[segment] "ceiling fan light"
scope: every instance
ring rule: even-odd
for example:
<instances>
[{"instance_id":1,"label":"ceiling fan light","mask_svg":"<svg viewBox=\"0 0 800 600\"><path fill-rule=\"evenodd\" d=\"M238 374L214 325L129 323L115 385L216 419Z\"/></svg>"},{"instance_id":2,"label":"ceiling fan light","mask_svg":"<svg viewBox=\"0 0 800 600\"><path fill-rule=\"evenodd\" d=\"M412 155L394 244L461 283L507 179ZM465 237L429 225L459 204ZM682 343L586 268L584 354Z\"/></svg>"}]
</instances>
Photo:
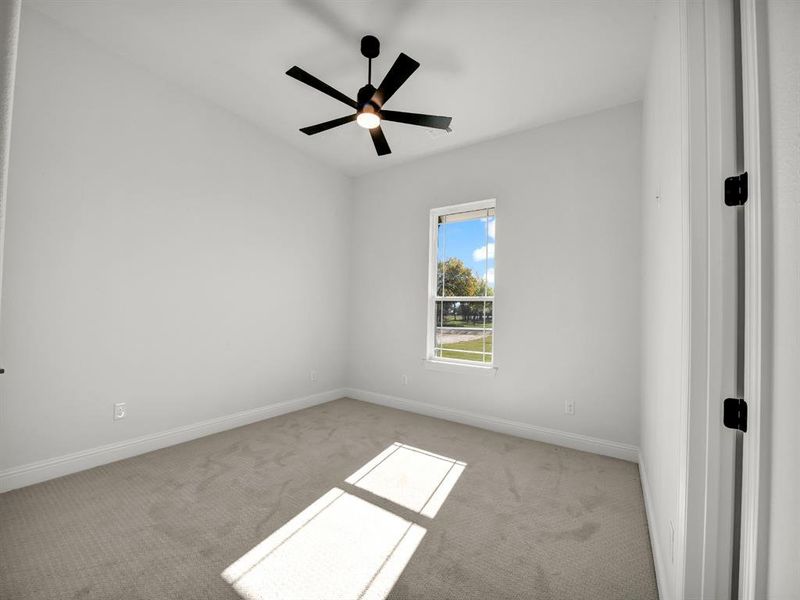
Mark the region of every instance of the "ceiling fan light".
<instances>
[{"instance_id":1,"label":"ceiling fan light","mask_svg":"<svg viewBox=\"0 0 800 600\"><path fill-rule=\"evenodd\" d=\"M358 125L364 128L368 129L372 129L377 127L380 125L381 121L380 117L375 113L373 112L360 112L357 116L356 121Z\"/></svg>"}]
</instances>

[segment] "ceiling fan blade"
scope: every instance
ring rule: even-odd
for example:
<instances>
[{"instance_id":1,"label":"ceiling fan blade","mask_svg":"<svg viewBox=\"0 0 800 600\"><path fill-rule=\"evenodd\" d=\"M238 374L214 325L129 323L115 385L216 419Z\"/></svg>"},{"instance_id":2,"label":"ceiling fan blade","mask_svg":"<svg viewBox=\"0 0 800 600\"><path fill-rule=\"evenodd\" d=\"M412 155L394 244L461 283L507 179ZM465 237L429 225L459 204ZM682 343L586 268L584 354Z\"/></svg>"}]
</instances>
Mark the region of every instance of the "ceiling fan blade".
<instances>
[{"instance_id":1,"label":"ceiling fan blade","mask_svg":"<svg viewBox=\"0 0 800 600\"><path fill-rule=\"evenodd\" d=\"M383 106L389 99L403 84L420 65L417 61L403 53L400 54L386 75L373 96L373 100L380 106Z\"/></svg>"},{"instance_id":2,"label":"ceiling fan blade","mask_svg":"<svg viewBox=\"0 0 800 600\"><path fill-rule=\"evenodd\" d=\"M380 156L392 153L380 126L374 127L376 128L369 129L376 151L379 156Z\"/></svg>"},{"instance_id":3,"label":"ceiling fan blade","mask_svg":"<svg viewBox=\"0 0 800 600\"><path fill-rule=\"evenodd\" d=\"M398 111L382 110L380 113L381 118L387 121L391 121L408 124L438 129L449 130L452 117L439 116L405 112Z\"/></svg>"},{"instance_id":4,"label":"ceiling fan blade","mask_svg":"<svg viewBox=\"0 0 800 600\"><path fill-rule=\"evenodd\" d=\"M334 98L357 110L357 105L356 101L350 98L297 66L293 66L285 73L288 75L316 89L321 92Z\"/></svg>"},{"instance_id":5,"label":"ceiling fan blade","mask_svg":"<svg viewBox=\"0 0 800 600\"><path fill-rule=\"evenodd\" d=\"M307 127L301 128L300 131L308 135L313 135L333 128L356 120L358 114L354 114L339 118Z\"/></svg>"}]
</instances>

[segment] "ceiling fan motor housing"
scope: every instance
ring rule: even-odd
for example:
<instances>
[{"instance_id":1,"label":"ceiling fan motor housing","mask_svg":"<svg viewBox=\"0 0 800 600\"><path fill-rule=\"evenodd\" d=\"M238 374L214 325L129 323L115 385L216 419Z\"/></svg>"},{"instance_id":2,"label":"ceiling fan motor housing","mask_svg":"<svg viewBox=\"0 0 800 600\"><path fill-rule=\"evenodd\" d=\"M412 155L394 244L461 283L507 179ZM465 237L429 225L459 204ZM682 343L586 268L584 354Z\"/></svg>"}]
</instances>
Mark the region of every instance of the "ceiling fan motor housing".
<instances>
[{"instance_id":1,"label":"ceiling fan motor housing","mask_svg":"<svg viewBox=\"0 0 800 600\"><path fill-rule=\"evenodd\" d=\"M361 111L368 107L378 110L381 109L379 105L373 101L373 97L377 89L369 83L359 90L357 97L358 110Z\"/></svg>"},{"instance_id":2,"label":"ceiling fan motor housing","mask_svg":"<svg viewBox=\"0 0 800 600\"><path fill-rule=\"evenodd\" d=\"M371 59L378 57L380 50L380 45L379 41L375 36L367 35L362 38L361 43L361 52L364 57Z\"/></svg>"}]
</instances>

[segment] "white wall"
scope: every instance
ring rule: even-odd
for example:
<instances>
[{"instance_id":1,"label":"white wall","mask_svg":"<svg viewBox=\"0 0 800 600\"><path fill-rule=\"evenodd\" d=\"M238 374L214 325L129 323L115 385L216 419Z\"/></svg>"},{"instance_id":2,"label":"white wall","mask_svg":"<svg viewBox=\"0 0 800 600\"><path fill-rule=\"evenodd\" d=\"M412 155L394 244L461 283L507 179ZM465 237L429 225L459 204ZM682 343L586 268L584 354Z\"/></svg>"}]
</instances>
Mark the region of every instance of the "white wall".
<instances>
[{"instance_id":1,"label":"white wall","mask_svg":"<svg viewBox=\"0 0 800 600\"><path fill-rule=\"evenodd\" d=\"M773 257L772 288L767 294L773 298L772 313L772 372L764 375L772 378L771 406L772 416L769 434L771 442L771 477L767 586L769 600L797 600L800 596L800 511L800 476L797 471L800 460L800 437L797 432L800 421L800 277L800 39L800 2L770 0L767 5L768 22L769 90L770 97L772 158L772 236L764 241L772 247L767 251Z\"/></svg>"},{"instance_id":2,"label":"white wall","mask_svg":"<svg viewBox=\"0 0 800 600\"><path fill-rule=\"evenodd\" d=\"M681 43L678 3L660 2L644 103L642 218L642 366L641 443L642 461L649 489L651 537L658 566L666 570L659 573L659 585L664 598L678 598L675 588L676 566L672 559L670 521L678 529L679 460L682 440L680 416L684 362L682 351L683 307L683 265L685 244L683 238L683 182L685 174L682 159L682 113Z\"/></svg>"},{"instance_id":3,"label":"white wall","mask_svg":"<svg viewBox=\"0 0 800 600\"><path fill-rule=\"evenodd\" d=\"M342 386L344 382L351 181L262 134L248 124L78 38L31 9L22 12L9 183L1 350L7 372L1 379L0 470L11 467ZM128 418L112 422L112 403L128 402ZM308 379L311 368L320 372L316 384Z\"/></svg>"},{"instance_id":4,"label":"white wall","mask_svg":"<svg viewBox=\"0 0 800 600\"><path fill-rule=\"evenodd\" d=\"M349 382L354 388L638 446L640 371L640 140L641 104L635 103L527 131L364 176L356 181L353 239ZM496 377L425 370L429 209L486 198L497 198L496 303L495 361L499 368ZM564 415L564 402L569 399L576 402L575 416ZM408 385L401 385L401 375L408 374Z\"/></svg>"}]
</instances>

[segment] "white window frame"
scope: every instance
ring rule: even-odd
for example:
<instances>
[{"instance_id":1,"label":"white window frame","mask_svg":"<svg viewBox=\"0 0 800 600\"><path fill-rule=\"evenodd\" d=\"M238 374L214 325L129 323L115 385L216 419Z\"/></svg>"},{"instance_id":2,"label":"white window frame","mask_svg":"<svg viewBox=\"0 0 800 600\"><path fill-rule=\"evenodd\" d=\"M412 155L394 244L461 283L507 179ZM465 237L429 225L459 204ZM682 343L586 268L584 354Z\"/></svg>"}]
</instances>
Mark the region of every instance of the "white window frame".
<instances>
[{"instance_id":1,"label":"white window frame","mask_svg":"<svg viewBox=\"0 0 800 600\"><path fill-rule=\"evenodd\" d=\"M434 208L430 211L429 232L429 267L427 323L426 367L434 370L485 373L495 373L497 369L495 361L495 351L496 325L494 305L496 293L490 298L493 304L492 315L492 363L477 363L473 361L436 357L435 353L437 272L438 258L438 224L440 216L459 213L496 208L496 198ZM456 301L461 300L478 301L485 300L485 295L471 298L452 297Z\"/></svg>"}]
</instances>

